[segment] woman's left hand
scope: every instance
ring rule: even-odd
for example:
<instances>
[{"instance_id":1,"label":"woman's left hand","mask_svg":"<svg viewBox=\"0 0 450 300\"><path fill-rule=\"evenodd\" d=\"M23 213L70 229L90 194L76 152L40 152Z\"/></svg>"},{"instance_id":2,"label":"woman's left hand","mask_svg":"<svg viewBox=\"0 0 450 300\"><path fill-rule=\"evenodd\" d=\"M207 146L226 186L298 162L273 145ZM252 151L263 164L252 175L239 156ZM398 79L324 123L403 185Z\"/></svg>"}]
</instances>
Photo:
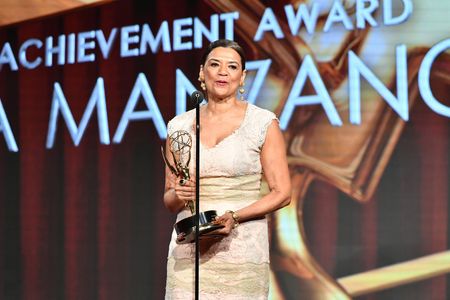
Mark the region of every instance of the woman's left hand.
<instances>
[{"instance_id":1,"label":"woman's left hand","mask_svg":"<svg viewBox=\"0 0 450 300\"><path fill-rule=\"evenodd\" d=\"M215 234L220 234L226 236L230 234L235 226L235 221L232 216L231 213L227 212L222 215L217 217L216 218L214 222L218 224L224 225L225 227L216 230L211 233Z\"/></svg>"}]
</instances>

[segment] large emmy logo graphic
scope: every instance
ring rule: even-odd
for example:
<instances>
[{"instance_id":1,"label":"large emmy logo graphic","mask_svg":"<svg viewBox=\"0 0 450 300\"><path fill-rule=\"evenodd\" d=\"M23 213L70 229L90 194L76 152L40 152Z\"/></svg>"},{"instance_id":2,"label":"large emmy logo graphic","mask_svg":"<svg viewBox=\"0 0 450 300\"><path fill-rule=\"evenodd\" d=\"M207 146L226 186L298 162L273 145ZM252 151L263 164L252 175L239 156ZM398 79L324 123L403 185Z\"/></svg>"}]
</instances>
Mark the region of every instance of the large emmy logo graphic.
<instances>
[{"instance_id":1,"label":"large emmy logo graphic","mask_svg":"<svg viewBox=\"0 0 450 300\"><path fill-rule=\"evenodd\" d=\"M395 75L395 45L390 43L402 35L409 48L407 56L408 95L409 107L413 106L419 97L418 86L418 72L426 51L425 45L437 42L406 33L411 30L406 23L394 29L378 31L368 27L358 30L346 30L341 27L328 32L324 28L327 22L327 10L320 11L314 33L289 35L291 24L287 24L281 11L278 19L271 19L285 34L282 40L269 31L257 44L251 42L266 8L261 1L242 2L220 1L206 1L212 8L219 12L240 11L240 16L235 25L240 38L251 45L252 55L257 58L270 58L271 64L266 80L270 82L270 90L261 91L271 93L271 109L279 115L283 112L292 86L301 65L308 57L308 65L312 61L338 112L344 121L340 127L330 126L330 122L320 106L303 106L295 111L285 132L293 190L291 205L275 213L272 217L272 229L271 262L272 268L271 299L290 299L295 295L307 299L347 299L421 280L449 272L448 263L450 252L446 251L417 259L336 279L327 273L310 253L303 222L303 206L308 190L314 181L319 180L329 184L360 203L371 201L385 169L403 131L405 123L385 102L380 95L369 89L365 92L364 107L361 111L362 124L355 126L349 123L348 93L345 89L348 84L349 60L357 55L369 63L387 84L387 89L393 91L397 83L392 79ZM448 83L449 58L434 63L434 80ZM351 18L355 17L357 6L354 1L342 1L343 12ZM319 3L326 8L339 1L285 1L299 9L300 5ZM424 13L412 24L430 24L434 22L432 15ZM304 95L317 95L317 85L302 85ZM416 0L413 5L417 9L422 5ZM384 42L390 47L377 47ZM401 11L401 6L393 9Z\"/></svg>"},{"instance_id":2,"label":"large emmy logo graphic","mask_svg":"<svg viewBox=\"0 0 450 300\"><path fill-rule=\"evenodd\" d=\"M167 158L163 148L161 148L163 159L170 171L177 177L180 185L185 185L188 180L190 180L190 174L189 165L191 161L192 137L187 131L181 130L177 130L170 135L168 139L169 145L169 149L174 165L171 164ZM196 213L194 200L186 200L186 205L189 209L192 216L183 219L175 223L174 227L178 235L177 242L180 244L191 243L195 241L196 233ZM199 224L199 238L214 238L213 231L214 231L225 226L214 222L217 215L216 210L208 210L203 212L198 212Z\"/></svg>"}]
</instances>

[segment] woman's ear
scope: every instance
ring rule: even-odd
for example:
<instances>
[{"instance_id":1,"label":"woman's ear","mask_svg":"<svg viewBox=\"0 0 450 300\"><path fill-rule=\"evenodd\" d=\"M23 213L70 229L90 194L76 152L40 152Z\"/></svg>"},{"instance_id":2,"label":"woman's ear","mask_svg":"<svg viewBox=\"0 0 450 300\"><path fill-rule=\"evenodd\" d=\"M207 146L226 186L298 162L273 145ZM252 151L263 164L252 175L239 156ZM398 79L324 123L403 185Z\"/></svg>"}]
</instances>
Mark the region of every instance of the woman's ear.
<instances>
[{"instance_id":1,"label":"woman's ear","mask_svg":"<svg viewBox=\"0 0 450 300\"><path fill-rule=\"evenodd\" d=\"M204 78L203 65L200 65L199 74L198 80L199 82L203 82L204 80Z\"/></svg>"},{"instance_id":2,"label":"woman's ear","mask_svg":"<svg viewBox=\"0 0 450 300\"><path fill-rule=\"evenodd\" d=\"M247 70L244 70L241 76L240 83L241 86L244 85L245 78L246 76Z\"/></svg>"}]
</instances>

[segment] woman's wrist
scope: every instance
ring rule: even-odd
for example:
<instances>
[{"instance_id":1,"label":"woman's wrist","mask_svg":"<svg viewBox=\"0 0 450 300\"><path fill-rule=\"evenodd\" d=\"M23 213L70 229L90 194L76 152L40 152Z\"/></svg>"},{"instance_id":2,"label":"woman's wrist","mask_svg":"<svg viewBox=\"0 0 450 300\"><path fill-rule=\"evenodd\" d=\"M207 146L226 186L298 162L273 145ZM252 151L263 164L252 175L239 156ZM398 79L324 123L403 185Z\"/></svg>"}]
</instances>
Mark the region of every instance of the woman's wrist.
<instances>
[{"instance_id":1,"label":"woman's wrist","mask_svg":"<svg viewBox=\"0 0 450 300\"><path fill-rule=\"evenodd\" d=\"M234 228L238 226L239 224L239 216L236 212L231 210L227 210L226 213L229 213L231 216L234 222L234 226L233 226Z\"/></svg>"},{"instance_id":2,"label":"woman's wrist","mask_svg":"<svg viewBox=\"0 0 450 300\"><path fill-rule=\"evenodd\" d=\"M171 212L177 213L186 208L188 206L187 205L186 201L178 197L175 188L171 187L166 191L165 196L165 202L170 206L168 207Z\"/></svg>"}]
</instances>

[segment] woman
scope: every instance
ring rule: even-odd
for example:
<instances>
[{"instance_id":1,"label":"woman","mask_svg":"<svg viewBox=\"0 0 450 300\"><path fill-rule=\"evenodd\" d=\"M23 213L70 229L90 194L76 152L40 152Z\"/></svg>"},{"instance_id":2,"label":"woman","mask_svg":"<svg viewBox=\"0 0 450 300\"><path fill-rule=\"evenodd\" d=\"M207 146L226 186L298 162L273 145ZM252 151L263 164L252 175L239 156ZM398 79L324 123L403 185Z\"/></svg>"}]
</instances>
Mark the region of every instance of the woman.
<instances>
[{"instance_id":1,"label":"woman","mask_svg":"<svg viewBox=\"0 0 450 300\"><path fill-rule=\"evenodd\" d=\"M209 45L202 59L199 74L199 80L209 102L200 108L201 127L200 132L200 211L216 210L220 216L215 221L225 226L213 232L215 236L220 235L224 238L202 240L200 248L200 299L267 299L269 283L269 247L266 215L290 203L290 181L285 152L285 143L276 118L273 113L236 98L238 88L241 94L246 73L245 66L245 58L242 48L235 42L227 40L218 40ZM173 232L168 254L166 299L194 299L194 278L195 244L176 244L177 235ZM190 212L186 207L186 202L195 200L195 181L190 179L184 186L166 167L166 180L164 203L169 210L178 214L177 221L190 216ZM168 134L178 130L187 130L194 138L195 132L195 111L191 110L174 118L168 124ZM271 190L266 196L260 196L260 190L262 172ZM194 171L195 157L191 157L190 172Z\"/></svg>"}]
</instances>

